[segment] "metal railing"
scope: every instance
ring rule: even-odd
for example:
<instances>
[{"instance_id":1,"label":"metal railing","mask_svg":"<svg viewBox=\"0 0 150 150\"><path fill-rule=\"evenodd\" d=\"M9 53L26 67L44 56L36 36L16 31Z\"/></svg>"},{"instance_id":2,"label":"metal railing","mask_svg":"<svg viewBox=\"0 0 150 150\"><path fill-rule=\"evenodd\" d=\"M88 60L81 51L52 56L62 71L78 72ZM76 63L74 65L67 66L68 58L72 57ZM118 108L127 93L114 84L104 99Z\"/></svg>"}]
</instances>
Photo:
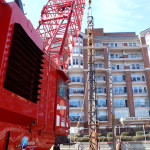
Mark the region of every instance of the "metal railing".
<instances>
[{"instance_id":1,"label":"metal railing","mask_svg":"<svg viewBox=\"0 0 150 150\"><path fill-rule=\"evenodd\" d=\"M82 88L78 88L72 89L70 88L69 90L69 94L84 94L84 89Z\"/></svg>"},{"instance_id":2,"label":"metal railing","mask_svg":"<svg viewBox=\"0 0 150 150\"><path fill-rule=\"evenodd\" d=\"M107 104L97 104L97 107L107 107Z\"/></svg>"},{"instance_id":3,"label":"metal railing","mask_svg":"<svg viewBox=\"0 0 150 150\"><path fill-rule=\"evenodd\" d=\"M108 121L108 116L98 116L97 119L99 121Z\"/></svg>"},{"instance_id":4,"label":"metal railing","mask_svg":"<svg viewBox=\"0 0 150 150\"><path fill-rule=\"evenodd\" d=\"M78 122L80 118L81 123L82 122L84 121L84 117L81 117L81 118L78 116L70 116L69 119L70 122Z\"/></svg>"},{"instance_id":5,"label":"metal railing","mask_svg":"<svg viewBox=\"0 0 150 150\"><path fill-rule=\"evenodd\" d=\"M149 102L134 102L134 106L137 107L149 107Z\"/></svg>"}]
</instances>

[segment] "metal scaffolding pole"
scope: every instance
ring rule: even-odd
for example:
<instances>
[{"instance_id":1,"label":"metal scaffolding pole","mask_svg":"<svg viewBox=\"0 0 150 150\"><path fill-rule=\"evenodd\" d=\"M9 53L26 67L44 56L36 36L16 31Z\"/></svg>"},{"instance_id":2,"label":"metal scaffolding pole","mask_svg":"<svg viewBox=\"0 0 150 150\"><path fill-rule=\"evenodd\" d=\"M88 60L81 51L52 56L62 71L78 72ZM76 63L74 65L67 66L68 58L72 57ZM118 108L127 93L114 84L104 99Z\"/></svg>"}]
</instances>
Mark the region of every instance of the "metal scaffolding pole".
<instances>
[{"instance_id":1,"label":"metal scaffolding pole","mask_svg":"<svg viewBox=\"0 0 150 150\"><path fill-rule=\"evenodd\" d=\"M96 96L96 92L95 75L95 67L94 62L95 62L94 58L94 54L95 52L93 42L94 44L94 35L93 28L94 26L92 13L92 9L89 4L87 20L88 27L87 25L88 42L88 119L89 137L89 150L98 150L98 146L97 129L97 125L98 127L97 120L97 111L96 104L97 106ZM90 2L91 4L91 1Z\"/></svg>"},{"instance_id":2,"label":"metal scaffolding pole","mask_svg":"<svg viewBox=\"0 0 150 150\"><path fill-rule=\"evenodd\" d=\"M111 107L111 114L112 124L112 128L113 142L113 150L116 150L116 135L115 122L114 107L113 91L113 84L112 77L111 68L110 53L109 46L107 46L107 51L108 65L109 80L110 93L110 97Z\"/></svg>"}]
</instances>

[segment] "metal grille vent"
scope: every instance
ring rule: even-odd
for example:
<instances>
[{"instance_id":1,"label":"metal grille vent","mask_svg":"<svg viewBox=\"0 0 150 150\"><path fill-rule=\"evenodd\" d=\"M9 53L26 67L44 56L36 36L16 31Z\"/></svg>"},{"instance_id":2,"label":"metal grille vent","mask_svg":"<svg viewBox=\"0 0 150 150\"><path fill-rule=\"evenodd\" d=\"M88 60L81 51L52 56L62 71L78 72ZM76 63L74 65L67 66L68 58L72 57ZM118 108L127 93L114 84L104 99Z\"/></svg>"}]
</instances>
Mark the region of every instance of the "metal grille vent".
<instances>
[{"instance_id":1,"label":"metal grille vent","mask_svg":"<svg viewBox=\"0 0 150 150\"><path fill-rule=\"evenodd\" d=\"M42 60L43 58L43 54L44 54L35 44L30 37L29 37L21 26L22 25L15 23L14 28L10 50L7 67L5 78L4 87L5 88L10 91L33 102L35 103L39 100L38 97L39 84L41 84L40 80L41 78L40 74L42 74L41 69L43 69L41 65L43 64Z\"/></svg>"}]
</instances>

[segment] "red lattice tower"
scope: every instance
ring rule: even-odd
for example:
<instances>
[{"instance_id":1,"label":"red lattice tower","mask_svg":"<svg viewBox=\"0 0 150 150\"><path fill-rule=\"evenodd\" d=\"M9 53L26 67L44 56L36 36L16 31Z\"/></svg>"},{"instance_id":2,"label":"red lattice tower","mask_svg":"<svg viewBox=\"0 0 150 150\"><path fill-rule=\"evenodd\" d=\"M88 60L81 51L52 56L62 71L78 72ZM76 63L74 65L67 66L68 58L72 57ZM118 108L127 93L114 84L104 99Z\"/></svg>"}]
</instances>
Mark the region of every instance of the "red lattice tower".
<instances>
[{"instance_id":1,"label":"red lattice tower","mask_svg":"<svg viewBox=\"0 0 150 150\"><path fill-rule=\"evenodd\" d=\"M59 66L65 70L68 64L69 59L73 49L74 45L79 34L80 33L83 15L83 13L85 5L85 0L49 0L47 4L43 7L43 9L41 13L41 18L39 22L39 26L37 29L40 35L43 39L45 43L45 51L50 54L51 59L53 59Z\"/></svg>"}]
</instances>

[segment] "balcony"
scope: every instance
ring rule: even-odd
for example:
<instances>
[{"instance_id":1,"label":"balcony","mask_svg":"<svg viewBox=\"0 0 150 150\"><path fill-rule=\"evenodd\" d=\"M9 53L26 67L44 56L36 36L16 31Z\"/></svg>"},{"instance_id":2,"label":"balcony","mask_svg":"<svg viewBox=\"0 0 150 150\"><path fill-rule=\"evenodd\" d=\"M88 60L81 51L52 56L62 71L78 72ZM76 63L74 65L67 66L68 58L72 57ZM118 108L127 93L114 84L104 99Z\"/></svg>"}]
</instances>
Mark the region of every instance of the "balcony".
<instances>
[{"instance_id":1,"label":"balcony","mask_svg":"<svg viewBox=\"0 0 150 150\"><path fill-rule=\"evenodd\" d=\"M116 95L126 95L127 93L128 92L118 91L120 92L116 91L118 92L114 91L113 94Z\"/></svg>"},{"instance_id":2,"label":"balcony","mask_svg":"<svg viewBox=\"0 0 150 150\"><path fill-rule=\"evenodd\" d=\"M111 52L112 51L115 51L115 53L118 49L118 51L127 50L137 50L135 51L140 50L141 50L141 47L137 45L138 46L128 46L114 47L110 47Z\"/></svg>"},{"instance_id":3,"label":"balcony","mask_svg":"<svg viewBox=\"0 0 150 150\"><path fill-rule=\"evenodd\" d=\"M124 104L123 105L117 104L119 105L115 104L114 107L115 108L127 108L129 107Z\"/></svg>"},{"instance_id":4,"label":"balcony","mask_svg":"<svg viewBox=\"0 0 150 150\"><path fill-rule=\"evenodd\" d=\"M144 65L134 64L130 66L130 70L133 71L138 71L139 72L144 71Z\"/></svg>"},{"instance_id":5,"label":"balcony","mask_svg":"<svg viewBox=\"0 0 150 150\"><path fill-rule=\"evenodd\" d=\"M96 94L99 95L104 95L105 97L106 93L106 88L96 88Z\"/></svg>"},{"instance_id":6,"label":"balcony","mask_svg":"<svg viewBox=\"0 0 150 150\"><path fill-rule=\"evenodd\" d=\"M84 96L84 89L82 88L70 88L69 91L69 96Z\"/></svg>"},{"instance_id":7,"label":"balcony","mask_svg":"<svg viewBox=\"0 0 150 150\"><path fill-rule=\"evenodd\" d=\"M85 84L82 82L71 82L70 81L69 86L76 85L84 86L83 85Z\"/></svg>"},{"instance_id":8,"label":"balcony","mask_svg":"<svg viewBox=\"0 0 150 150\"><path fill-rule=\"evenodd\" d=\"M81 64L77 65L70 65L68 68L67 72L73 72L77 73L78 71L78 73L83 72L83 65L79 65Z\"/></svg>"},{"instance_id":9,"label":"balcony","mask_svg":"<svg viewBox=\"0 0 150 150\"><path fill-rule=\"evenodd\" d=\"M82 103L81 101L77 101L73 100L75 101L69 101L69 105L70 109L81 109L83 104Z\"/></svg>"},{"instance_id":10,"label":"balcony","mask_svg":"<svg viewBox=\"0 0 150 150\"><path fill-rule=\"evenodd\" d=\"M111 67L112 71L118 71L116 72L123 71L124 71L125 66L123 65L112 65Z\"/></svg>"},{"instance_id":11,"label":"balcony","mask_svg":"<svg viewBox=\"0 0 150 150\"><path fill-rule=\"evenodd\" d=\"M134 102L134 106L137 107L149 107L149 102Z\"/></svg>"},{"instance_id":12,"label":"balcony","mask_svg":"<svg viewBox=\"0 0 150 150\"><path fill-rule=\"evenodd\" d=\"M142 59L142 57L143 59L142 54L129 54L128 57L128 59Z\"/></svg>"},{"instance_id":13,"label":"balcony","mask_svg":"<svg viewBox=\"0 0 150 150\"><path fill-rule=\"evenodd\" d=\"M97 104L97 109L107 109L107 104L105 103L103 104Z\"/></svg>"},{"instance_id":14,"label":"balcony","mask_svg":"<svg viewBox=\"0 0 150 150\"><path fill-rule=\"evenodd\" d=\"M115 57L112 53L111 56L111 61L123 61L124 60L124 56L122 55L118 55L116 56L115 54Z\"/></svg>"},{"instance_id":15,"label":"balcony","mask_svg":"<svg viewBox=\"0 0 150 150\"><path fill-rule=\"evenodd\" d=\"M84 121L84 117L82 117L80 118L80 116L70 116L69 118L69 122L78 122L79 121L79 117L80 119L80 121L83 122Z\"/></svg>"},{"instance_id":16,"label":"balcony","mask_svg":"<svg viewBox=\"0 0 150 150\"><path fill-rule=\"evenodd\" d=\"M124 57L124 55L117 55L117 57L113 56L111 56L111 61L116 61L114 62L119 61L132 61L132 62L136 61L134 62L138 61L143 60L143 58L141 54L134 55L130 54L132 55L125 55L128 57Z\"/></svg>"},{"instance_id":17,"label":"balcony","mask_svg":"<svg viewBox=\"0 0 150 150\"><path fill-rule=\"evenodd\" d=\"M98 71L105 71L105 69L104 64L95 64L95 70Z\"/></svg>"},{"instance_id":18,"label":"balcony","mask_svg":"<svg viewBox=\"0 0 150 150\"><path fill-rule=\"evenodd\" d=\"M108 121L108 116L98 116L97 119L99 121Z\"/></svg>"},{"instance_id":19,"label":"balcony","mask_svg":"<svg viewBox=\"0 0 150 150\"><path fill-rule=\"evenodd\" d=\"M96 51L95 58L96 61L100 60L104 60L104 54L102 53L97 53Z\"/></svg>"}]
</instances>

